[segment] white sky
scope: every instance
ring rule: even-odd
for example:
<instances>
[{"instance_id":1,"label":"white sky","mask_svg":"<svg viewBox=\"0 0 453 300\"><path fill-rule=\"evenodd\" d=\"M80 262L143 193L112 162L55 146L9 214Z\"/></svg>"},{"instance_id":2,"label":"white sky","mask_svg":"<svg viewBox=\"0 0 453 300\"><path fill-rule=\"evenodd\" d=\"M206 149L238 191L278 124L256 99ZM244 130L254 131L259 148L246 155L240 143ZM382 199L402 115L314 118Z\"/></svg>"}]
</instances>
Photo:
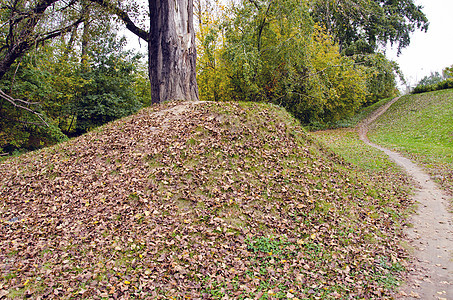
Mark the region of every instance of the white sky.
<instances>
[{"instance_id":1,"label":"white sky","mask_svg":"<svg viewBox=\"0 0 453 300\"><path fill-rule=\"evenodd\" d=\"M415 3L424 7L423 11L428 18L430 25L427 32L416 31L411 37L411 42L409 46L403 50L399 57L396 57L396 49L388 50L386 54L389 58L398 62L406 78L408 84L413 85L417 83L425 76L433 72L437 71L441 72L445 67L453 65L453 0L414 0Z\"/></svg>"}]
</instances>

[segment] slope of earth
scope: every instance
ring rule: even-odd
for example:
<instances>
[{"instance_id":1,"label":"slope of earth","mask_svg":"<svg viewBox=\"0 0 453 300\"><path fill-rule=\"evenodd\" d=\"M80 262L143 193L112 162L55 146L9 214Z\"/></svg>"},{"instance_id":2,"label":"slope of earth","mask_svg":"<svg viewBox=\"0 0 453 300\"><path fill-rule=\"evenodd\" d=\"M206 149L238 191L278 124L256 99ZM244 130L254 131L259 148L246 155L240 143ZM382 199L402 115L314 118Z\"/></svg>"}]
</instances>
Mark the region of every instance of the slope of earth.
<instances>
[{"instance_id":1,"label":"slope of earth","mask_svg":"<svg viewBox=\"0 0 453 300\"><path fill-rule=\"evenodd\" d=\"M451 258L451 250L453 249L452 228L451 224L452 216L447 210L447 201L448 197L445 192L439 189L428 174L408 159L395 152L370 142L367 136L368 126L386 112L389 107L401 98L397 97L386 105L376 111L361 123L358 129L362 141L366 144L382 151L393 161L405 169L408 174L414 179L417 187L414 198L418 206L415 214L411 216L411 227L406 229L409 244L414 248L414 259L411 263L413 267L406 284L399 292L398 299L416 298L429 299L450 299L453 294L453 289L451 285L451 277L453 270L453 262Z\"/></svg>"},{"instance_id":2,"label":"slope of earth","mask_svg":"<svg viewBox=\"0 0 453 300\"><path fill-rule=\"evenodd\" d=\"M419 163L453 196L453 89L405 96L390 107L388 111L379 118L370 126L370 130L368 136L371 141L385 147L390 148L407 155Z\"/></svg>"},{"instance_id":3,"label":"slope of earth","mask_svg":"<svg viewBox=\"0 0 453 300\"><path fill-rule=\"evenodd\" d=\"M411 204L399 186L376 184L316 142L282 109L264 104L204 103L180 103L173 107L159 107L140 111L137 115L114 122L69 142L4 161L0 165L0 297L119 299L183 299L257 298L262 299L382 299L389 296L404 268L406 253L398 244L403 211Z\"/></svg>"},{"instance_id":4,"label":"slope of earth","mask_svg":"<svg viewBox=\"0 0 453 300\"><path fill-rule=\"evenodd\" d=\"M347 118L339 121L335 124L335 128L351 128L357 126L361 121L365 119L369 116L374 112L394 99L392 98L394 97L390 98L383 99L369 106L363 108L355 114L354 115Z\"/></svg>"}]
</instances>

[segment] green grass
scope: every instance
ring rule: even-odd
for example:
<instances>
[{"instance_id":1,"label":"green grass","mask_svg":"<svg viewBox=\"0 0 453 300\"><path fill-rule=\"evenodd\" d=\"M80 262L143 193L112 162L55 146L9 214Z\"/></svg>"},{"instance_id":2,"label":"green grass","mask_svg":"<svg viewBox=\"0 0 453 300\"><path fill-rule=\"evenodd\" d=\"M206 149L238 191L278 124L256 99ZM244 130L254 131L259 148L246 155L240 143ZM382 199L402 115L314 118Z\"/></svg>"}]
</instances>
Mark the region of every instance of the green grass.
<instances>
[{"instance_id":1,"label":"green grass","mask_svg":"<svg viewBox=\"0 0 453 300\"><path fill-rule=\"evenodd\" d=\"M363 108L356 114L350 117L337 122L336 127L339 128L353 127L355 126L361 121L366 118L373 112L389 102L394 98L387 98L379 101L369 106Z\"/></svg>"},{"instance_id":2,"label":"green grass","mask_svg":"<svg viewBox=\"0 0 453 300\"><path fill-rule=\"evenodd\" d=\"M313 135L332 151L342 157L347 162L364 170L377 171L386 171L390 169L391 171L401 170L395 166L395 164L388 160L387 156L380 151L363 143L359 138L355 129L344 128L346 129L340 129L314 132Z\"/></svg>"},{"instance_id":3,"label":"green grass","mask_svg":"<svg viewBox=\"0 0 453 300\"><path fill-rule=\"evenodd\" d=\"M424 166L428 171L432 175L451 193L453 192L453 90L446 90L414 95L408 95L403 97L388 109L388 111L372 124L371 129L368 135L371 141L392 149L399 151L409 156Z\"/></svg>"},{"instance_id":4,"label":"green grass","mask_svg":"<svg viewBox=\"0 0 453 300\"><path fill-rule=\"evenodd\" d=\"M370 195L376 197L380 197L383 190L389 191L394 197L408 201L399 215L394 218L407 216L413 209L409 199L412 192L412 181L402 169L393 162L388 159L388 156L381 151L367 145L359 139L358 133L355 129L347 128L321 131L310 133L314 138L320 142L322 146L327 148L340 157L347 163L345 169L355 169L353 174L370 183ZM365 118L370 114L365 114L361 116ZM386 206L385 202L379 204Z\"/></svg>"}]
</instances>

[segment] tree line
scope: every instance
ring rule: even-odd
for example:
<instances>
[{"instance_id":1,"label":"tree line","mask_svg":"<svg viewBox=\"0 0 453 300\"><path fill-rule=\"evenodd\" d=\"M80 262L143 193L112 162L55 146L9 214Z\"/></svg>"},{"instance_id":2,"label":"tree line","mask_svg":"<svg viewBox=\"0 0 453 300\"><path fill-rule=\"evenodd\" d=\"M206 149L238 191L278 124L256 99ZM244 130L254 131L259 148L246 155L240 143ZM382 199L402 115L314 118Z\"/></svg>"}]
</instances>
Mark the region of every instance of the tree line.
<instances>
[{"instance_id":1,"label":"tree line","mask_svg":"<svg viewBox=\"0 0 453 300\"><path fill-rule=\"evenodd\" d=\"M412 91L414 94L434 91L453 88L453 64L452 66L444 68L441 75L439 72L433 72L429 75L424 77L420 80Z\"/></svg>"},{"instance_id":2,"label":"tree line","mask_svg":"<svg viewBox=\"0 0 453 300\"><path fill-rule=\"evenodd\" d=\"M346 0L307 1L301 0L245 0L226 5L214 0L150 0L146 2L98 0L2 0L0 18L0 151L9 152L20 148L34 149L63 140L115 119L132 113L144 106L170 100L214 100L268 101L284 106L305 124L324 126L354 112L362 106L395 93L395 76L398 72L397 65L387 59L378 49L389 42L401 49L409 45L409 34L417 29L426 30L428 23L422 9L411 1L365 0L354 1ZM147 45L146 57L125 49L125 40L117 35L119 26L124 26ZM197 35L195 37L194 20L196 20Z\"/></svg>"},{"instance_id":3,"label":"tree line","mask_svg":"<svg viewBox=\"0 0 453 300\"><path fill-rule=\"evenodd\" d=\"M203 14L203 9L199 9L200 15L198 81L202 98L215 101L229 99L236 100L267 101L284 106L304 124L316 128L324 128L354 113L364 105L369 105L380 99L392 96L397 93L395 75L404 79L396 63L388 60L382 51L388 43L395 45L400 51L409 44L411 32L416 29L427 30L428 22L420 7L410 1L332 0L307 1L289 0L242 1L229 7L223 7L199 0L209 12Z\"/></svg>"}]
</instances>

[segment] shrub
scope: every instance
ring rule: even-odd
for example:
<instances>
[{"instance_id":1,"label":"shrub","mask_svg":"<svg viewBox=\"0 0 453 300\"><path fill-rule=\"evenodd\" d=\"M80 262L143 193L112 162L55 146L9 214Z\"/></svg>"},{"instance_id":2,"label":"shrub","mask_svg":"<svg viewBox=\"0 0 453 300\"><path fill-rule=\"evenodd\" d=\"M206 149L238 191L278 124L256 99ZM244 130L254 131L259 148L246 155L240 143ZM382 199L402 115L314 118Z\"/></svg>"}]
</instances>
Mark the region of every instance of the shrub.
<instances>
[{"instance_id":1,"label":"shrub","mask_svg":"<svg viewBox=\"0 0 453 300\"><path fill-rule=\"evenodd\" d=\"M453 78L448 78L444 80L435 84L425 85L418 85L418 86L414 88L413 93L412 91L413 94L422 93L440 90L453 88Z\"/></svg>"}]
</instances>

